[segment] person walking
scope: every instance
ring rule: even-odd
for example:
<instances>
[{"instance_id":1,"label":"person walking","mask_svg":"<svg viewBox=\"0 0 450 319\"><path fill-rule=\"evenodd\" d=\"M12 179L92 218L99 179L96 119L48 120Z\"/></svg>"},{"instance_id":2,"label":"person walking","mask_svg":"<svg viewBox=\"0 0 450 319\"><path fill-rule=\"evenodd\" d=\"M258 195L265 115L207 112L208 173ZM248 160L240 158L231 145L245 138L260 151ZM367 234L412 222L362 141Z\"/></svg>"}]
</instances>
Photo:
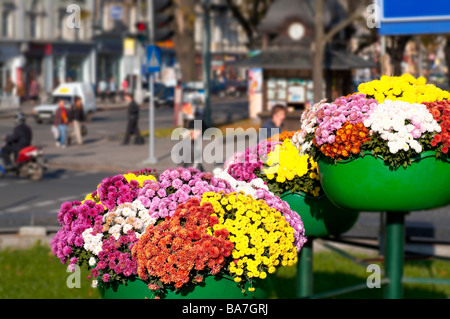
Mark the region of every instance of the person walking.
<instances>
[{"instance_id":1,"label":"person walking","mask_svg":"<svg viewBox=\"0 0 450 319\"><path fill-rule=\"evenodd\" d=\"M26 96L26 92L25 85L21 82L20 82L17 87L16 94L19 100L19 107L25 100Z\"/></svg>"},{"instance_id":2,"label":"person walking","mask_svg":"<svg viewBox=\"0 0 450 319\"><path fill-rule=\"evenodd\" d=\"M108 90L109 94L109 98L111 103L115 103L116 91L116 85L114 77L111 77L110 81L109 82L109 86Z\"/></svg>"},{"instance_id":3,"label":"person walking","mask_svg":"<svg viewBox=\"0 0 450 319\"><path fill-rule=\"evenodd\" d=\"M107 92L107 84L105 80L103 78L99 83L98 87L98 91L101 98L101 101L104 102L106 98Z\"/></svg>"},{"instance_id":4,"label":"person walking","mask_svg":"<svg viewBox=\"0 0 450 319\"><path fill-rule=\"evenodd\" d=\"M38 101L39 97L39 89L40 91L39 85L35 78L33 78L30 83L29 90L29 94L30 100L31 100L35 103Z\"/></svg>"},{"instance_id":5,"label":"person walking","mask_svg":"<svg viewBox=\"0 0 450 319\"><path fill-rule=\"evenodd\" d=\"M75 100L75 101L71 108L70 117L70 124L73 128L73 129L70 136L69 137L69 142L74 138L79 146L83 144L82 131L82 126L86 125L85 115L84 112L81 97L77 96L76 95ZM69 146L72 143L68 142Z\"/></svg>"},{"instance_id":6,"label":"person walking","mask_svg":"<svg viewBox=\"0 0 450 319\"><path fill-rule=\"evenodd\" d=\"M8 77L4 88L5 96L9 99L11 98L14 90L15 86L14 82L11 79L11 77Z\"/></svg>"},{"instance_id":7,"label":"person walking","mask_svg":"<svg viewBox=\"0 0 450 319\"><path fill-rule=\"evenodd\" d=\"M122 145L129 145L131 135L135 134L135 144L140 145L145 143L141 135L138 127L139 115L139 106L134 100L133 95L128 91L125 95L125 102L129 103L128 108L128 122L124 141L123 141Z\"/></svg>"},{"instance_id":8,"label":"person walking","mask_svg":"<svg viewBox=\"0 0 450 319\"><path fill-rule=\"evenodd\" d=\"M59 135L59 139L56 143L56 146L59 147L65 148L66 146L66 137L67 125L69 121L69 116L67 111L65 107L65 102L61 99L59 102L58 107L55 113L54 122L54 126L58 127Z\"/></svg>"},{"instance_id":9,"label":"person walking","mask_svg":"<svg viewBox=\"0 0 450 319\"><path fill-rule=\"evenodd\" d=\"M126 100L125 99L125 94L128 93L129 87L129 83L127 77L122 81L121 87L122 91L122 101Z\"/></svg>"}]
</instances>

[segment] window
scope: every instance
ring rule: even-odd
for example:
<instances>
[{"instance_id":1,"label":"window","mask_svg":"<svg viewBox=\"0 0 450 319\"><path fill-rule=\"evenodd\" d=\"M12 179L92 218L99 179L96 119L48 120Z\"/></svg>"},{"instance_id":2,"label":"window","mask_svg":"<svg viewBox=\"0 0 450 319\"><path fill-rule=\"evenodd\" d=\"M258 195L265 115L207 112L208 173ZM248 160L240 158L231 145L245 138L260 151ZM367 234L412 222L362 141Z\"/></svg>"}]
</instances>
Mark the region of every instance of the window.
<instances>
[{"instance_id":1,"label":"window","mask_svg":"<svg viewBox=\"0 0 450 319\"><path fill-rule=\"evenodd\" d=\"M2 36L3 38L7 38L9 35L9 11L3 11L2 14Z\"/></svg>"}]
</instances>

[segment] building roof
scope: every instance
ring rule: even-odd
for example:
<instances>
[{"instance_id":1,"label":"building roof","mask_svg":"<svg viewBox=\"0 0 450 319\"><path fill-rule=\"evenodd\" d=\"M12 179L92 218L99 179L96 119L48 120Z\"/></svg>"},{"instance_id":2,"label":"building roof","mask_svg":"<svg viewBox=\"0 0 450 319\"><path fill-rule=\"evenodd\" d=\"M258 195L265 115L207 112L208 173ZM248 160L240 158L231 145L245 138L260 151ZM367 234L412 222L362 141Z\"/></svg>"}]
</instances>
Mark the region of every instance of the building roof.
<instances>
[{"instance_id":1,"label":"building roof","mask_svg":"<svg viewBox=\"0 0 450 319\"><path fill-rule=\"evenodd\" d=\"M300 21L312 28L314 27L315 0L275 0L268 10L264 18L258 27L261 33L276 34L285 26L286 21ZM348 16L346 11L339 2L338 0L324 0L324 27L327 29L340 22Z\"/></svg>"},{"instance_id":2,"label":"building roof","mask_svg":"<svg viewBox=\"0 0 450 319\"><path fill-rule=\"evenodd\" d=\"M283 70L312 70L312 61L309 49L304 48L300 50L267 50L253 57L233 63L235 66L249 68L257 68ZM360 57L345 51L331 50L327 50L324 59L324 69L337 70L345 70L363 68L372 68L377 66L374 62L365 60Z\"/></svg>"}]
</instances>

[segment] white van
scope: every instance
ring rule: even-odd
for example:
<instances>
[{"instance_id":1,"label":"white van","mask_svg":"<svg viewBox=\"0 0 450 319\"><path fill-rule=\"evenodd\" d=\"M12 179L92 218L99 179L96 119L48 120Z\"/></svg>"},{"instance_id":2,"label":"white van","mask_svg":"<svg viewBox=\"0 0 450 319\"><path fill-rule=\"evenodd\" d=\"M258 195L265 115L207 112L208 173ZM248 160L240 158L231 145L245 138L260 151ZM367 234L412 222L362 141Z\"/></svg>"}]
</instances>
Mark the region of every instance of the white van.
<instances>
[{"instance_id":1,"label":"white van","mask_svg":"<svg viewBox=\"0 0 450 319\"><path fill-rule=\"evenodd\" d=\"M53 92L48 101L39 106L33 108L33 114L37 123L48 122L52 123L53 121L54 115L58 107L58 104L61 99L66 102L66 108L69 109L74 102L75 96L80 96L82 100L82 104L87 121L92 121L93 115L97 108L95 95L92 87L90 84L78 82L72 82L70 83L65 83L58 86Z\"/></svg>"}]
</instances>

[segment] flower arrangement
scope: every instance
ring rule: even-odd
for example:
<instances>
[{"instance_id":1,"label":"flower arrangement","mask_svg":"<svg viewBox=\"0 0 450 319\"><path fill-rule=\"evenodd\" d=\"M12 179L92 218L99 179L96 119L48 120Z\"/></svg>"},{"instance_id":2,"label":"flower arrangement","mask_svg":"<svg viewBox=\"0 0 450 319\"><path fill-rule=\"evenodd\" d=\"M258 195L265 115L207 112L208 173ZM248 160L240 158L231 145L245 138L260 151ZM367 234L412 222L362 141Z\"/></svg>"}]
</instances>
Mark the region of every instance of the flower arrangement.
<instances>
[{"instance_id":1,"label":"flower arrangement","mask_svg":"<svg viewBox=\"0 0 450 319\"><path fill-rule=\"evenodd\" d=\"M292 137L298 132L296 131L284 131L279 134L277 134L272 137L267 139L267 141L276 141L283 142L287 139L292 139Z\"/></svg>"},{"instance_id":2,"label":"flower arrangement","mask_svg":"<svg viewBox=\"0 0 450 319\"><path fill-rule=\"evenodd\" d=\"M192 168L186 169L180 167L176 169L169 169L163 172L159 177L158 181L151 181L145 184L139 191L136 198L141 201L144 206L150 210L151 217L158 219L172 216L175 212L178 205L184 203L192 197L196 197L200 199L203 193L208 192L231 192L233 189L228 182L222 179L214 177L212 173L206 172L204 173Z\"/></svg>"},{"instance_id":3,"label":"flower arrangement","mask_svg":"<svg viewBox=\"0 0 450 319\"><path fill-rule=\"evenodd\" d=\"M358 92L367 96L367 98L375 98L379 103L383 103L386 100L396 101L397 100L412 103L416 103L431 102L445 100L450 98L450 93L439 88L431 84L426 84L426 79L423 77L415 78L409 74L404 74L398 77L383 76L378 80L360 84L358 87Z\"/></svg>"},{"instance_id":4,"label":"flower arrangement","mask_svg":"<svg viewBox=\"0 0 450 319\"><path fill-rule=\"evenodd\" d=\"M438 101L434 102L424 103L435 120L440 124L441 130L440 134L435 134L431 143L431 147L439 147L441 144L442 146L441 150L443 154L448 154L450 146L450 101Z\"/></svg>"},{"instance_id":5,"label":"flower arrangement","mask_svg":"<svg viewBox=\"0 0 450 319\"><path fill-rule=\"evenodd\" d=\"M225 228L217 229L218 219L215 215L211 204L199 205L200 201L196 198L192 198L185 203L179 205L174 215L155 226L148 227L141 239L132 249L132 254L138 265L138 274L141 279L149 281L148 288L154 291L166 290L168 285L172 285L176 288L180 288L190 281L194 283L201 283L205 275L217 275L225 265L226 258L230 256L234 246L228 238L229 233ZM216 230L213 233L213 226Z\"/></svg>"},{"instance_id":6,"label":"flower arrangement","mask_svg":"<svg viewBox=\"0 0 450 319\"><path fill-rule=\"evenodd\" d=\"M250 181L258 177L254 173L256 169L261 169L267 159L268 154L273 151L276 145L280 144L278 141L272 141L264 140L259 143L251 148L247 148L244 152L240 153L236 153L233 158L227 161L224 166L227 171L237 180L242 181Z\"/></svg>"},{"instance_id":7,"label":"flower arrangement","mask_svg":"<svg viewBox=\"0 0 450 319\"><path fill-rule=\"evenodd\" d=\"M319 179L317 163L308 155L300 155L297 149L292 143L290 139L286 139L281 145L276 145L274 150L270 153L266 162L267 167L255 170L255 175L266 182L271 192L279 196L287 191L309 193L315 197L319 196L321 191Z\"/></svg>"},{"instance_id":8,"label":"flower arrangement","mask_svg":"<svg viewBox=\"0 0 450 319\"><path fill-rule=\"evenodd\" d=\"M227 270L234 277L234 281L243 285L247 282L251 285L250 290L254 290L252 278L266 279L267 275L275 272L277 266L283 266L292 265L297 262L297 251L294 245L294 230L279 211L269 207L263 200L256 200L250 196L236 193L227 194L221 193L205 193L202 198L201 204L211 203L215 213L211 216L218 218L218 223L212 227L216 232L224 229L230 234L229 239L234 246L231 253L232 260L228 265Z\"/></svg>"},{"instance_id":9,"label":"flower arrangement","mask_svg":"<svg viewBox=\"0 0 450 319\"><path fill-rule=\"evenodd\" d=\"M319 102L308 112L302 116L302 126L308 127L308 132L295 134L292 141L301 154L307 153L316 160L322 155L335 161L362 156L367 152L371 152L375 156L381 156L384 160L385 164L393 168L406 167L423 151L431 150L435 151L437 157L443 156L448 153L447 139L449 134L443 135L442 130L448 127L448 110L445 112L446 99L450 97L450 93L441 90L431 85L427 85L422 78L416 79L410 75L404 75L400 77L390 77L384 76L379 80L361 84L358 93L336 99L333 103ZM437 144L443 140L442 136L446 137L445 143Z\"/></svg>"},{"instance_id":10,"label":"flower arrangement","mask_svg":"<svg viewBox=\"0 0 450 319\"><path fill-rule=\"evenodd\" d=\"M203 173L194 169L177 168L167 170L157 177L147 170L108 177L101 182L95 191L87 195L83 201L63 203L57 218L63 227L51 241L52 251L62 262L87 267L91 272L93 286L113 287L139 278L144 281L156 295L202 283L206 276L233 276L240 287L244 288L246 281L250 286L249 291L254 291L254 278L263 279L279 265L289 265L297 261L297 253L306 241L303 224L299 216L280 198L272 194L261 179L253 181L251 189L225 172ZM249 240L245 247L240 240ZM245 195L244 190L253 195ZM218 205L225 205L220 210Z\"/></svg>"},{"instance_id":11,"label":"flower arrangement","mask_svg":"<svg viewBox=\"0 0 450 319\"><path fill-rule=\"evenodd\" d=\"M282 213L286 220L294 230L294 245L299 253L306 240L304 225L298 213L292 211L288 203L283 200L269 191L269 187L267 185L261 178L257 178L248 183L249 182L237 181L231 175L221 169L216 169L214 173L216 177L227 181L234 189L238 193L242 193L250 196L255 199L260 199L265 201L268 206Z\"/></svg>"}]
</instances>

